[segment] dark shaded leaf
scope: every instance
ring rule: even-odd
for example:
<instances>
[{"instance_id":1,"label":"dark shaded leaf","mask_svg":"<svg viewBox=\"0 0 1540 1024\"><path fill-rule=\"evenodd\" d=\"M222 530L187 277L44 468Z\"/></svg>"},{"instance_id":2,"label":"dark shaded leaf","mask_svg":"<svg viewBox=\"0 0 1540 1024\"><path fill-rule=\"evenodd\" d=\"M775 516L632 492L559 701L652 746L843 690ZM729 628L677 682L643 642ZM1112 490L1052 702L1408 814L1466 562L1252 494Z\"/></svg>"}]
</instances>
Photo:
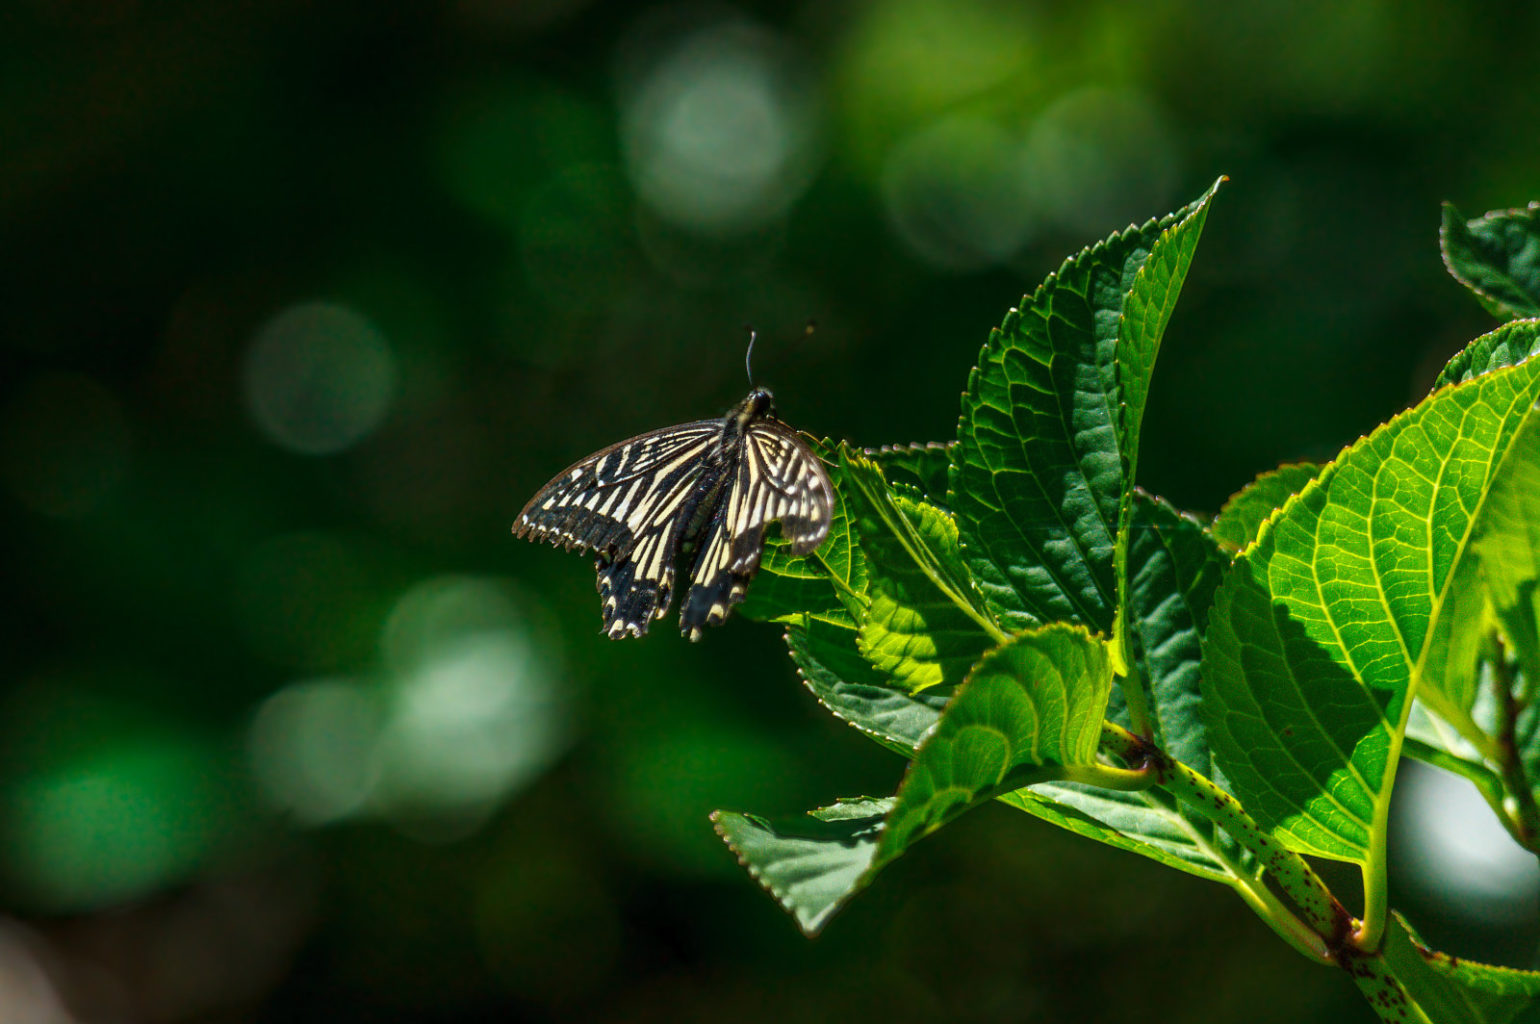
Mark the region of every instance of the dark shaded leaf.
<instances>
[{"instance_id":1,"label":"dark shaded leaf","mask_svg":"<svg viewBox=\"0 0 1540 1024\"><path fill-rule=\"evenodd\" d=\"M1444 203L1440 233L1440 243L1445 264L1450 273L1470 290L1487 311L1502 319L1540 316L1540 202L1532 202L1525 208L1494 211L1467 222L1451 203Z\"/></svg>"}]
</instances>

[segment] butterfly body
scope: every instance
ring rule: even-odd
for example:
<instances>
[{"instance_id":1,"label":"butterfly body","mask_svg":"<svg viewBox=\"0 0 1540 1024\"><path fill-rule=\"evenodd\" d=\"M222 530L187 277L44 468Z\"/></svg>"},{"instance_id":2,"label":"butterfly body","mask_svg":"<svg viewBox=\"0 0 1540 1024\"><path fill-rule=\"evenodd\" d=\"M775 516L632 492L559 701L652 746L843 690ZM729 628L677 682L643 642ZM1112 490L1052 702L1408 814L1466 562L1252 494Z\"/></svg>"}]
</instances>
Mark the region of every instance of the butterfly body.
<instances>
[{"instance_id":1,"label":"butterfly body","mask_svg":"<svg viewBox=\"0 0 1540 1024\"><path fill-rule=\"evenodd\" d=\"M705 625L721 623L743 596L759 564L766 524L777 519L795 554L806 554L827 536L834 493L821 463L795 431L775 417L773 398L765 388L755 388L723 418L697 421L643 434L596 452L556 476L529 501L514 524L513 534L596 552L597 583L603 602L604 630L610 637L640 636L670 608L677 565L688 564L690 586L680 607L681 630L695 640Z\"/></svg>"}]
</instances>

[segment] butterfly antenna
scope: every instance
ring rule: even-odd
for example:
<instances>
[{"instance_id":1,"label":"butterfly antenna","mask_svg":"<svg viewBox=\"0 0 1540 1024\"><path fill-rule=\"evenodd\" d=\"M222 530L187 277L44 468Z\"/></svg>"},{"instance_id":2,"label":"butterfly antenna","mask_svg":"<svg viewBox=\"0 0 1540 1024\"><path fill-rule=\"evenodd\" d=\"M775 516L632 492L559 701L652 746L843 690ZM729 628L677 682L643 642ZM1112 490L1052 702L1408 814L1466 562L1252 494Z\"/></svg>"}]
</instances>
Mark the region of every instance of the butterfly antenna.
<instances>
[{"instance_id":1,"label":"butterfly antenna","mask_svg":"<svg viewBox=\"0 0 1540 1024\"><path fill-rule=\"evenodd\" d=\"M752 390L754 385L752 375L751 361L753 348L757 337L757 332L751 327L747 327L749 335L749 341L746 352L745 361L745 366L749 384Z\"/></svg>"}]
</instances>

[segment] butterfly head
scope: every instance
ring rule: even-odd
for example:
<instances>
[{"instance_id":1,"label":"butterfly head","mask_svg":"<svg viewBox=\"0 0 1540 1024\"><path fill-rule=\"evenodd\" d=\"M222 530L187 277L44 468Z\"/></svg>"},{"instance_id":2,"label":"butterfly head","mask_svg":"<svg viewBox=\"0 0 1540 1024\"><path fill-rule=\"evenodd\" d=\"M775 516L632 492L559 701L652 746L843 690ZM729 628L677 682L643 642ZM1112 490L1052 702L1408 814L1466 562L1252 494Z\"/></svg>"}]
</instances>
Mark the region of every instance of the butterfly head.
<instances>
[{"instance_id":1,"label":"butterfly head","mask_svg":"<svg viewBox=\"0 0 1540 1024\"><path fill-rule=\"evenodd\" d=\"M775 408L772 393L764 387L756 387L725 417L736 434L745 431L750 424L756 421L775 417Z\"/></svg>"}]
</instances>

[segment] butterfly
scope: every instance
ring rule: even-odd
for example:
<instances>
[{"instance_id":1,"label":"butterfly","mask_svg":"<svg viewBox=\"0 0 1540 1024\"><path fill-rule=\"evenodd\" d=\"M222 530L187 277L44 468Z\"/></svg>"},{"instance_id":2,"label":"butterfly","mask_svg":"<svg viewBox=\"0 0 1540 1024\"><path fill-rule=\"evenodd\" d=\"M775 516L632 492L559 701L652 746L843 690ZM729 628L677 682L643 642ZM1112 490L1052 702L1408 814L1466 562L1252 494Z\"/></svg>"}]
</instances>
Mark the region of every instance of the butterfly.
<instances>
[{"instance_id":1,"label":"butterfly","mask_svg":"<svg viewBox=\"0 0 1540 1024\"><path fill-rule=\"evenodd\" d=\"M612 638L645 635L651 622L664 616L670 608L676 571L688 558L690 586L681 604L679 618L683 634L698 641L703 626L720 624L743 598L759 566L766 524L776 519L793 555L809 554L827 537L834 493L822 463L795 430L776 418L771 391L757 386L722 418L701 420L646 433L605 448L572 465L546 484L523 508L513 528L513 535L596 552L597 586L602 598L603 630Z\"/></svg>"}]
</instances>

